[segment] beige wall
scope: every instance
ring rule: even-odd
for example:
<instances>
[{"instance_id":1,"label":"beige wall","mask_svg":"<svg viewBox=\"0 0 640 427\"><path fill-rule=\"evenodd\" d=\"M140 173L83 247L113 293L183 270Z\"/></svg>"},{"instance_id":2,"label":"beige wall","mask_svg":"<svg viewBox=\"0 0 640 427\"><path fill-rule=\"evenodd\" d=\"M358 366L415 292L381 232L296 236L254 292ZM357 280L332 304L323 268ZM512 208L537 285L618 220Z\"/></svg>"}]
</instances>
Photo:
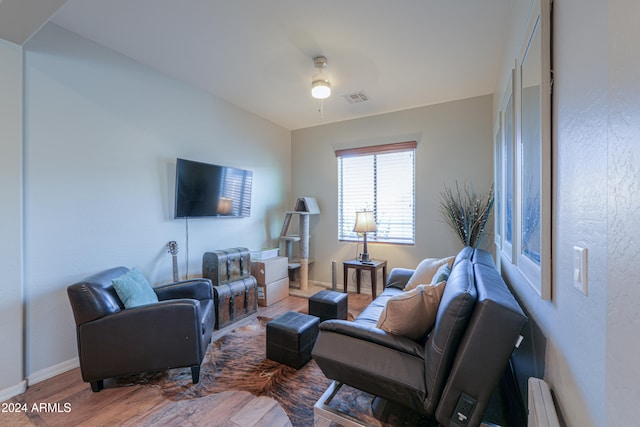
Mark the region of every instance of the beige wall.
<instances>
[{"instance_id":1,"label":"beige wall","mask_svg":"<svg viewBox=\"0 0 640 427\"><path fill-rule=\"evenodd\" d=\"M325 283L331 283L330 267L332 259L338 261L338 285L342 284L342 261L356 257L356 243L337 242L337 162L334 149L411 140L417 141L416 166L416 244L412 246L384 244L369 244L369 252L372 257L388 260L389 268L398 267L414 268L424 257L437 257L455 254L461 247L453 233L442 221L439 210L440 194L444 184L451 185L469 180L476 191L486 192L492 182L492 121L491 116L492 96L479 97L292 131L292 198L305 196L316 197L322 213L311 220L310 256L316 260L310 271L310 280Z\"/></svg>"},{"instance_id":2,"label":"beige wall","mask_svg":"<svg viewBox=\"0 0 640 427\"><path fill-rule=\"evenodd\" d=\"M22 245L22 83L23 76L22 65L22 48L0 39L0 201L0 237L2 241L0 247L0 332L0 402L24 389L23 340L23 318Z\"/></svg>"},{"instance_id":3,"label":"beige wall","mask_svg":"<svg viewBox=\"0 0 640 427\"><path fill-rule=\"evenodd\" d=\"M172 280L172 264L165 244L174 239L179 245L178 262L180 277L201 275L203 252L239 246L257 249L273 245L280 229L282 216L290 201L290 131L231 105L202 91L161 74L52 24L48 24L25 45L26 128L25 149L25 288L28 301L27 320L27 374L31 384L77 365L75 327L66 292L68 285L90 274L118 265L140 268L153 285ZM175 161L177 157L253 170L252 212L249 218L235 219L201 218L189 220L189 259L186 263L187 244L185 219L173 219L174 201Z\"/></svg>"}]
</instances>

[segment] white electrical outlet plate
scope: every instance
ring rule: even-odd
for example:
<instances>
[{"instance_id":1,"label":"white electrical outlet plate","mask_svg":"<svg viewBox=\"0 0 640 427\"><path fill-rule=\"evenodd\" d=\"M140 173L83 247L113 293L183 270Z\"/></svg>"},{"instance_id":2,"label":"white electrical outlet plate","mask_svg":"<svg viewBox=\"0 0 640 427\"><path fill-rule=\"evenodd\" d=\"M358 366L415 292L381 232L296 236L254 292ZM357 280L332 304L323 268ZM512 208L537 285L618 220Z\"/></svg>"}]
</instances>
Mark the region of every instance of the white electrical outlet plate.
<instances>
[{"instance_id":1,"label":"white electrical outlet plate","mask_svg":"<svg viewBox=\"0 0 640 427\"><path fill-rule=\"evenodd\" d=\"M588 295L588 288L587 273L588 269L587 256L587 249L579 246L574 246L573 263L573 286L585 295Z\"/></svg>"}]
</instances>

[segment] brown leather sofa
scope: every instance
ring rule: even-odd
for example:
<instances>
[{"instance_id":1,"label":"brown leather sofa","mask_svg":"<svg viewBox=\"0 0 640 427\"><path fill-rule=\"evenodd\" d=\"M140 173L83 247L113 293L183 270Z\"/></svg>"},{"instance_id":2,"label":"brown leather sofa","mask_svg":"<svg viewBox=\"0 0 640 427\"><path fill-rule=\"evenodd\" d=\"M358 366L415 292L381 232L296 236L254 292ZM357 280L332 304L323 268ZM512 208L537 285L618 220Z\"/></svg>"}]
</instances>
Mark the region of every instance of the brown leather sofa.
<instances>
[{"instance_id":1,"label":"brown leather sofa","mask_svg":"<svg viewBox=\"0 0 640 427\"><path fill-rule=\"evenodd\" d=\"M164 370L172 368L191 367L193 384L199 381L200 366L211 338L215 316L211 281L207 279L197 279L163 285L153 289L158 298L159 302L132 308L125 309L112 284L112 280L130 271L125 267L117 267L96 274L68 287L67 291L76 323L78 352L83 380L90 383L93 391L98 393L104 386L104 379L131 374Z\"/></svg>"},{"instance_id":2,"label":"brown leather sofa","mask_svg":"<svg viewBox=\"0 0 640 427\"><path fill-rule=\"evenodd\" d=\"M375 328L378 319L389 298L401 292L414 270L395 268L390 274L384 291L352 322L341 320L328 320L320 324L320 331L312 355L324 373L329 378L403 405L419 413L435 417L440 424L446 426L476 426L481 423L482 417L527 319L495 267L492 257L488 252L467 247L456 256L438 310L434 328L419 342Z\"/></svg>"}]
</instances>

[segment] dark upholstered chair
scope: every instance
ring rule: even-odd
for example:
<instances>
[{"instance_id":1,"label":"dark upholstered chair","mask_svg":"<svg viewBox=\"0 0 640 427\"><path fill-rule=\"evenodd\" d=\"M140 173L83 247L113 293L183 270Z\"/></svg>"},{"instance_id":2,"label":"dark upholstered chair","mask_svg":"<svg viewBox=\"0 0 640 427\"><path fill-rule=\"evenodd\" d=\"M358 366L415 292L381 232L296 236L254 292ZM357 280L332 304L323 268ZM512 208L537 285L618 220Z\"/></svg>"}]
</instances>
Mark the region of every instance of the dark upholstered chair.
<instances>
[{"instance_id":1,"label":"dark upholstered chair","mask_svg":"<svg viewBox=\"0 0 640 427\"><path fill-rule=\"evenodd\" d=\"M190 367L194 384L199 381L200 366L211 338L215 316L211 281L207 279L197 279L163 285L153 289L160 302L125 309L112 284L112 280L130 271L125 267L117 267L96 274L68 287L67 291L76 323L77 341L81 373L84 381L89 382L93 391L98 393L104 386L104 379L137 373L159 371L173 368Z\"/></svg>"}]
</instances>

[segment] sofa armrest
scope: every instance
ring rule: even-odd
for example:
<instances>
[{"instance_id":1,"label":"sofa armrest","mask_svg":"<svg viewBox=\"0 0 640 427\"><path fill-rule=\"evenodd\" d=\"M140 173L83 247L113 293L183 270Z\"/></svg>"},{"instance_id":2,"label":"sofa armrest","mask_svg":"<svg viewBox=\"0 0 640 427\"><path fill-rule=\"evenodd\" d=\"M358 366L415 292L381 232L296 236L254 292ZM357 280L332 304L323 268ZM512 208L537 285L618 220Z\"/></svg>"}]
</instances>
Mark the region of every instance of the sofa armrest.
<instances>
[{"instance_id":1,"label":"sofa armrest","mask_svg":"<svg viewBox=\"0 0 640 427\"><path fill-rule=\"evenodd\" d=\"M388 277L385 287L392 287L397 288L401 290L405 287L408 281L413 274L415 270L411 269L401 268L393 268Z\"/></svg>"},{"instance_id":2,"label":"sofa armrest","mask_svg":"<svg viewBox=\"0 0 640 427\"><path fill-rule=\"evenodd\" d=\"M424 347L411 339L398 335L388 333L381 329L360 323L343 320L328 320L321 323L319 327L320 331L333 332L363 340L390 348L414 356L424 358Z\"/></svg>"},{"instance_id":3,"label":"sofa armrest","mask_svg":"<svg viewBox=\"0 0 640 427\"><path fill-rule=\"evenodd\" d=\"M478 300L457 352L439 403L435 413L437 420L443 425L458 425L451 421L457 418L455 411L460 397L463 393L476 401L473 412L465 414L469 419L468 425L478 425L490 400L495 387L504 371L522 329L527 322L527 318L497 271L493 267L479 264L474 266L478 295Z\"/></svg>"},{"instance_id":4,"label":"sofa armrest","mask_svg":"<svg viewBox=\"0 0 640 427\"><path fill-rule=\"evenodd\" d=\"M193 299L202 300L213 299L213 290L211 281L209 279L197 278L163 285L153 288L160 301L175 299Z\"/></svg>"}]
</instances>

